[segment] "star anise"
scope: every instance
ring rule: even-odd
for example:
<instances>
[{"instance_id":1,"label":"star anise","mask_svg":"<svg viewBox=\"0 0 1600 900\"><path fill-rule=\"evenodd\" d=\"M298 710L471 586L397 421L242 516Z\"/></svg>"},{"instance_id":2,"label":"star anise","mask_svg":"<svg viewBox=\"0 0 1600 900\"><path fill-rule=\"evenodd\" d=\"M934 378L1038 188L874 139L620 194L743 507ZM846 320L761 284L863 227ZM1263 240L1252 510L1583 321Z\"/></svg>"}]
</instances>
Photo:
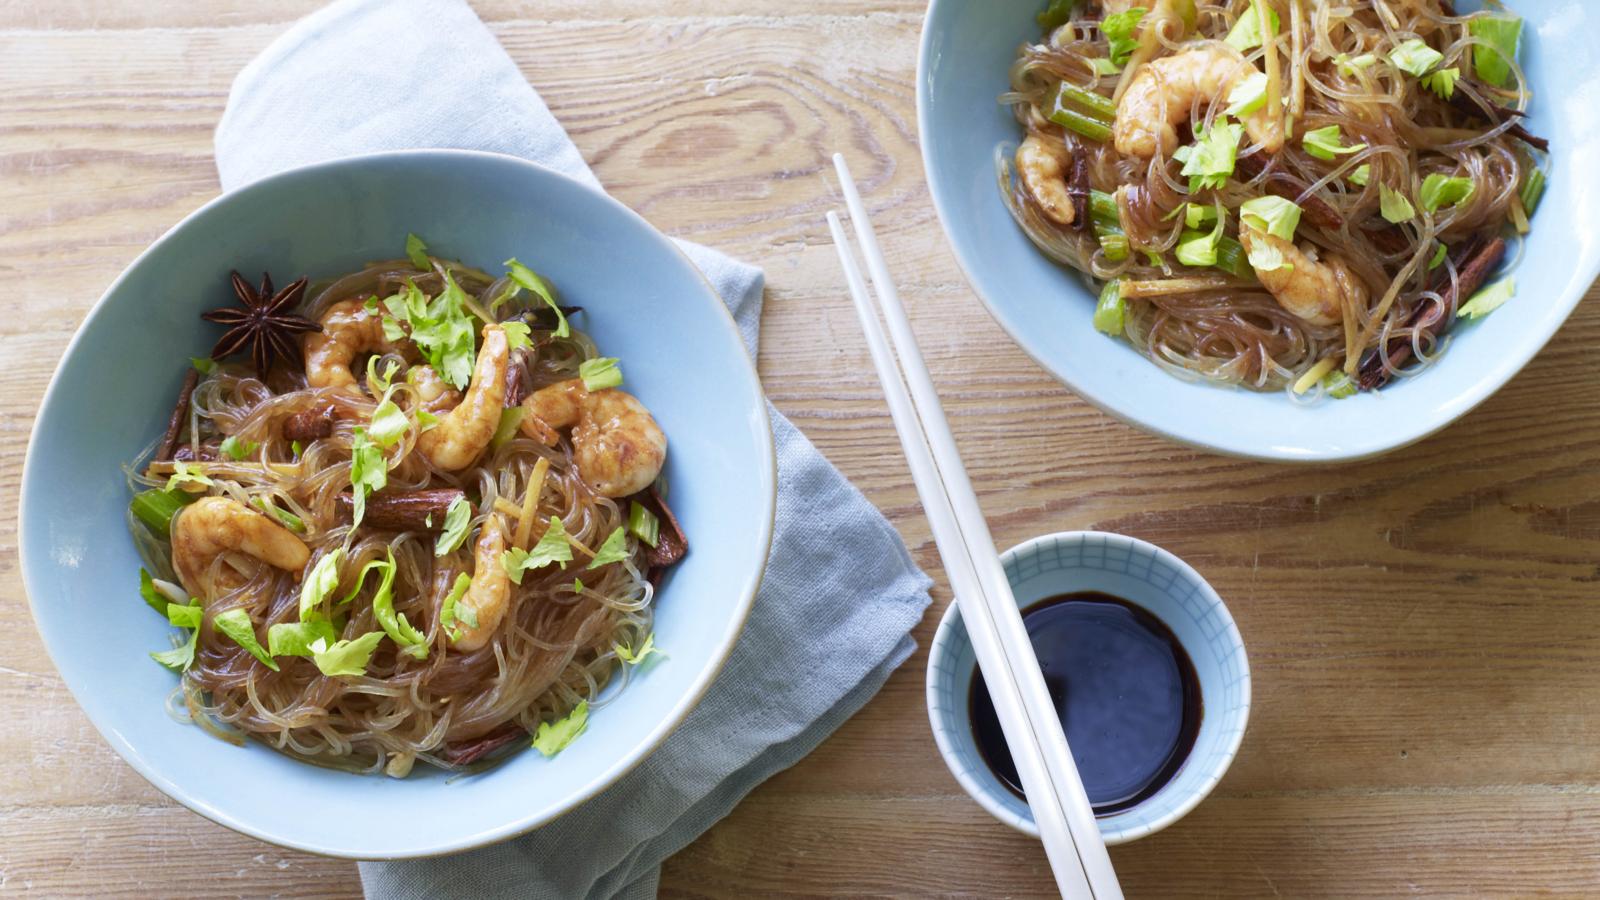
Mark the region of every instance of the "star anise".
<instances>
[{"instance_id":1,"label":"star anise","mask_svg":"<svg viewBox=\"0 0 1600 900\"><path fill-rule=\"evenodd\" d=\"M264 378L273 361L280 356L296 364L301 359L300 342L296 336L301 333L322 330L318 324L292 312L302 300L308 281L307 277L302 277L275 294L270 276L265 272L258 291L235 270L231 275L231 283L240 305L224 307L202 314L203 319L228 326L228 330L214 346L210 357L220 360L247 349L258 375Z\"/></svg>"}]
</instances>

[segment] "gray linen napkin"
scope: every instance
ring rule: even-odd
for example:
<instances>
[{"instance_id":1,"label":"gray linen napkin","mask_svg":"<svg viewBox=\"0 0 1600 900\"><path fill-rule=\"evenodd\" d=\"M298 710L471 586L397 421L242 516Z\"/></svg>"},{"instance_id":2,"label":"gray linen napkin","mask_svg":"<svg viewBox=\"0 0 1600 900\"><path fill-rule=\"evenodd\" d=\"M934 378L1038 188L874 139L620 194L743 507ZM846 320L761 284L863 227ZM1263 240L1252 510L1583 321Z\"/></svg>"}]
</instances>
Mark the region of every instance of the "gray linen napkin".
<instances>
[{"instance_id":1,"label":"gray linen napkin","mask_svg":"<svg viewBox=\"0 0 1600 900\"><path fill-rule=\"evenodd\" d=\"M361 864L364 886L371 897L653 897L661 863L724 816L756 785L802 758L870 699L915 646L908 633L928 605L929 579L914 565L896 532L791 423L769 406L777 453L779 480L776 531L766 574L747 627L721 676L680 728L637 769L581 808L534 832L491 847L441 859ZM302 20L253 61L236 79L215 138L218 170L225 191L290 167L371 151L427 147L469 148L518 155L599 186L569 138L487 29L462 0L342 0ZM753 356L758 338L763 286L762 271L699 245L679 242L726 301Z\"/></svg>"}]
</instances>

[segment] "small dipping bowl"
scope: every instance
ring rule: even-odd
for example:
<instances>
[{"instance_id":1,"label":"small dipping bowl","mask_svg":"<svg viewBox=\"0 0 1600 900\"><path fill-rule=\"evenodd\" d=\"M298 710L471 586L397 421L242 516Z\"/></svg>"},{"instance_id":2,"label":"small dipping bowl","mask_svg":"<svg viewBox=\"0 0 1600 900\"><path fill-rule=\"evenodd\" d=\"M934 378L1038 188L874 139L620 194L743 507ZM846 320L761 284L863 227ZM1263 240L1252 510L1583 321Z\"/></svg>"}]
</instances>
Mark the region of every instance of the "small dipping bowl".
<instances>
[{"instance_id":1,"label":"small dipping bowl","mask_svg":"<svg viewBox=\"0 0 1600 900\"><path fill-rule=\"evenodd\" d=\"M1179 771L1158 791L1132 807L1096 818L1107 845L1125 843L1160 830L1181 818L1209 794L1234 760L1246 728L1251 697L1251 683L1244 643L1222 599L1192 567L1159 546L1126 536L1097 532L1063 532L1030 539L1000 556L1018 605L1024 610L1043 600L1065 594L1099 592L1123 598L1156 617L1174 633L1192 661L1200 685L1202 708L1200 727L1192 749ZM977 671L974 651L956 604L950 604L933 638L927 674L927 702L936 742L947 766L965 791L996 819L1035 838L1039 833L1027 803L1009 790L982 759L974 733L968 697Z\"/></svg>"}]
</instances>

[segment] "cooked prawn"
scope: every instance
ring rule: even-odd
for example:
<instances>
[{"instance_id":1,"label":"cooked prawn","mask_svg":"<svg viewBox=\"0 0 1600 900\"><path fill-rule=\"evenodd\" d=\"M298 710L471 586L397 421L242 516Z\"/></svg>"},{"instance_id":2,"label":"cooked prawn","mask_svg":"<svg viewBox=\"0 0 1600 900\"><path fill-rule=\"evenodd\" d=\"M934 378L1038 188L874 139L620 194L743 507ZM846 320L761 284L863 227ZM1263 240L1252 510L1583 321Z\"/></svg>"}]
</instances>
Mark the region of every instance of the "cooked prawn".
<instances>
[{"instance_id":1,"label":"cooked prawn","mask_svg":"<svg viewBox=\"0 0 1600 900\"><path fill-rule=\"evenodd\" d=\"M1290 241L1245 225L1240 231L1241 242L1247 253L1264 245L1281 253L1285 263L1282 267L1267 271L1257 270L1256 274L1262 284L1285 310L1306 321L1319 325L1330 325L1342 322L1346 303L1352 308L1364 307L1368 297L1366 288L1342 261L1330 254L1314 261Z\"/></svg>"},{"instance_id":2,"label":"cooked prawn","mask_svg":"<svg viewBox=\"0 0 1600 900\"><path fill-rule=\"evenodd\" d=\"M209 596L207 578L216 559L224 553L241 553L286 571L299 572L309 560L309 550L301 539L279 524L233 499L224 497L205 497L184 508L177 516L172 527L172 562L182 585L192 596L205 598ZM237 574L224 569L218 583L210 585L218 594L242 584Z\"/></svg>"},{"instance_id":3,"label":"cooked prawn","mask_svg":"<svg viewBox=\"0 0 1600 900\"><path fill-rule=\"evenodd\" d=\"M501 556L505 550L505 538L497 516L490 516L482 528L474 550L474 570L469 587L457 604L457 636L452 639L453 646L463 651L472 651L483 647L496 631L508 608L510 597L510 577L501 564Z\"/></svg>"},{"instance_id":4,"label":"cooked prawn","mask_svg":"<svg viewBox=\"0 0 1600 900\"><path fill-rule=\"evenodd\" d=\"M1117 151L1149 159L1158 147L1169 156L1178 145L1176 127L1188 118L1196 100L1223 101L1235 85L1259 71L1238 53L1222 45L1210 44L1148 62L1134 74L1118 104L1112 133ZM1250 140L1263 144L1270 153L1280 149L1283 142L1282 119L1263 107L1243 117Z\"/></svg>"},{"instance_id":5,"label":"cooked prawn","mask_svg":"<svg viewBox=\"0 0 1600 900\"><path fill-rule=\"evenodd\" d=\"M322 331L307 333L304 338L305 373L309 387L355 387L359 382L350 367L357 355L364 352L387 352L395 349L395 345L384 336L381 313L366 309L363 300L351 299L332 304L320 320Z\"/></svg>"},{"instance_id":6,"label":"cooked prawn","mask_svg":"<svg viewBox=\"0 0 1600 900\"><path fill-rule=\"evenodd\" d=\"M1016 154L1017 167L1024 184L1047 217L1062 225L1072 225L1075 219L1075 211L1066 182L1065 171L1067 160L1062 157L1067 151L1063 148L1054 147L1035 134L1030 134L1019 147Z\"/></svg>"},{"instance_id":7,"label":"cooked prawn","mask_svg":"<svg viewBox=\"0 0 1600 900\"><path fill-rule=\"evenodd\" d=\"M505 331L498 325L485 325L471 383L460 403L441 417L435 427L421 433L417 440L417 449L438 467L447 471L457 471L471 465L488 445L498 426L503 406L509 347ZM426 404L431 393L435 404L442 404L449 392L436 376L422 376L420 389Z\"/></svg>"},{"instance_id":8,"label":"cooked prawn","mask_svg":"<svg viewBox=\"0 0 1600 900\"><path fill-rule=\"evenodd\" d=\"M455 408L460 404L462 395L440 376L430 365L421 365L410 368L405 379L415 387L423 408L432 413L439 414Z\"/></svg>"},{"instance_id":9,"label":"cooked prawn","mask_svg":"<svg viewBox=\"0 0 1600 900\"><path fill-rule=\"evenodd\" d=\"M647 488L659 476L666 454L666 437L645 406L635 397L614 387L590 392L580 379L571 379L537 390L522 402L527 413L520 426L523 433L550 446L560 439L556 430L571 426L574 457L581 478L597 492L606 497L623 497Z\"/></svg>"}]
</instances>

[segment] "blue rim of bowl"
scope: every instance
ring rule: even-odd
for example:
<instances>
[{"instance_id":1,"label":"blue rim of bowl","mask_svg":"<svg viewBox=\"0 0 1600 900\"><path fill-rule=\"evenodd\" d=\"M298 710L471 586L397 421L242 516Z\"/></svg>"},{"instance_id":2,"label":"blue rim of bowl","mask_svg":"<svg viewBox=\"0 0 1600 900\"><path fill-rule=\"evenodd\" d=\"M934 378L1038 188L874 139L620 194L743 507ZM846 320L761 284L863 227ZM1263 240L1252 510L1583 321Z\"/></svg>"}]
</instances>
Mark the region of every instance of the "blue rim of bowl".
<instances>
[{"instance_id":1,"label":"blue rim of bowl","mask_svg":"<svg viewBox=\"0 0 1600 900\"><path fill-rule=\"evenodd\" d=\"M951 236L949 224L952 220L945 197L935 176L938 151L922 131L928 120L928 67L933 31L930 26L941 7L963 0L931 0L924 16L916 70L916 104L918 137L925 178L941 228L964 276L993 319L1034 362L1077 395L1116 420L1183 445L1236 458L1275 462L1310 464L1356 461L1373 458L1424 440L1455 423L1503 387L1537 355L1564 324L1588 290L1582 287L1564 301L1565 308L1523 353L1508 353L1493 378L1479 380L1463 394L1465 402L1449 415L1418 430L1411 422L1399 424L1397 431L1412 430L1387 443L1347 451L1268 448L1254 451L1180 434L1162 427L1159 417L1118 409L1111 399L1091 391L1048 362L1029 335L1006 315L1004 307L988 297L975 274L977 265ZM1590 285L1600 278L1600 254L1590 262L1586 273L1580 269L1580 283Z\"/></svg>"},{"instance_id":2,"label":"blue rim of bowl","mask_svg":"<svg viewBox=\"0 0 1600 900\"><path fill-rule=\"evenodd\" d=\"M1038 838L1037 825L1019 817L998 803L967 774L954 766L955 752L948 728L935 716L936 699L934 653L943 654L959 611L958 604L952 601L941 616L930 645L930 658L925 677L925 700L931 728L942 759L965 793L996 820L1020 832ZM1115 831L1104 837L1107 845L1120 845L1161 831L1185 817L1213 792L1236 758L1248 726L1253 700L1253 682L1247 652L1241 654L1241 702L1243 721L1229 743L1224 763L1216 774L1208 777L1203 787L1193 792L1180 804L1153 824L1134 833ZM1127 535L1089 530L1073 530L1038 535L1009 548L1000 555L1002 559L1030 550L1047 541L1083 541L1091 537L1126 542L1130 545L1145 548L1204 587L1215 600L1227 626L1243 649L1244 641L1230 610L1210 582L1183 559L1159 545ZM1115 820L1114 816L1096 822Z\"/></svg>"},{"instance_id":3,"label":"blue rim of bowl","mask_svg":"<svg viewBox=\"0 0 1600 900\"><path fill-rule=\"evenodd\" d=\"M421 852L356 857L301 843L292 837L257 828L203 802L178 785L155 774L122 735L103 726L94 712L77 702L103 739L146 781L192 811L231 830L282 847L333 858L386 860L436 857L471 850L518 836L558 819L616 783L653 753L696 707L724 667L743 630L763 578L774 534L777 489L776 456L770 420L764 409L756 411L762 426L757 433L764 450L762 476L765 483L760 560L749 577L738 589L741 600L715 657L661 723L638 743L632 753L549 812L518 819ZM353 165L369 159L430 159L489 158L521 165L570 183L601 203L645 226L646 232L674 252L697 277L737 346L744 350L744 341L727 307L703 273L677 245L631 208L591 185L521 157L485 151L443 148L383 151L342 157L280 171L213 198L183 217L129 263L103 293L78 326L58 362L39 404L40 411L50 404L57 390L60 372L108 301L139 264L195 218L240 193L268 189L271 184L310 172ZM50 660L75 700L89 685L74 684L63 672L37 614L28 565L30 540L23 526L34 453L34 430L30 430L18 499L18 558L29 609ZM747 351L742 354L758 394L764 396L758 372Z\"/></svg>"}]
</instances>

